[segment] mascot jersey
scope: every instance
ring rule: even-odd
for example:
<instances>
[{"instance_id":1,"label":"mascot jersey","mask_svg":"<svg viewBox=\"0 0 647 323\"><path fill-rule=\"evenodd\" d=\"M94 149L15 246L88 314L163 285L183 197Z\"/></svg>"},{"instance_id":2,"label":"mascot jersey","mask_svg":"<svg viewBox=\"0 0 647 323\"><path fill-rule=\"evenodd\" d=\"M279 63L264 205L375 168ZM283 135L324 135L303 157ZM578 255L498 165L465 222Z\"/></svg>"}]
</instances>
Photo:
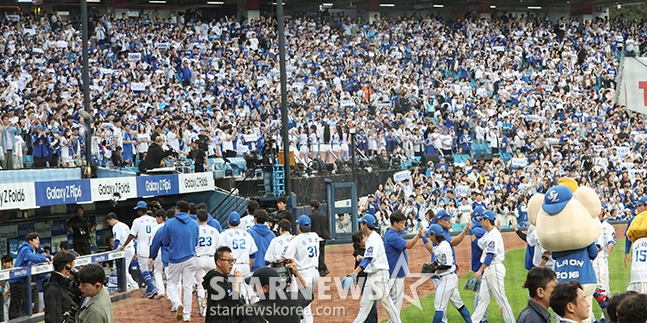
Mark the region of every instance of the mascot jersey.
<instances>
[{"instance_id":1,"label":"mascot jersey","mask_svg":"<svg viewBox=\"0 0 647 323\"><path fill-rule=\"evenodd\" d=\"M647 237L643 237L645 238L640 238L635 241L632 246L632 262L630 278L631 278L630 283L640 283L647 282Z\"/></svg>"},{"instance_id":2,"label":"mascot jersey","mask_svg":"<svg viewBox=\"0 0 647 323\"><path fill-rule=\"evenodd\" d=\"M591 260L595 259L598 253L598 249L594 242L586 248L576 250L572 250L560 252L554 252L552 256L555 260L555 270L559 283L565 283L573 280L577 280L582 284L596 284L597 281Z\"/></svg>"}]
</instances>

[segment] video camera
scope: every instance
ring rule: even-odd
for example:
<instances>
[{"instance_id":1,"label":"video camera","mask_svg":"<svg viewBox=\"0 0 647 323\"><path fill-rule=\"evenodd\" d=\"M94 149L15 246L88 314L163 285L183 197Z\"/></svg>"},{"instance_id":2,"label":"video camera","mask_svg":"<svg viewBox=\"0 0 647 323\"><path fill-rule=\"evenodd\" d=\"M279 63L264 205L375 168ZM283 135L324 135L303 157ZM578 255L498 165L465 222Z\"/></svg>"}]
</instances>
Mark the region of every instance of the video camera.
<instances>
[{"instance_id":1,"label":"video camera","mask_svg":"<svg viewBox=\"0 0 647 323\"><path fill-rule=\"evenodd\" d=\"M73 278L67 278L67 284L68 292L72 302L71 303L70 311L64 314L64 322L72 323L76 322L76 315L78 311L82 304L84 297L80 289L80 283L78 279L78 270L72 266L69 270Z\"/></svg>"},{"instance_id":2,"label":"video camera","mask_svg":"<svg viewBox=\"0 0 647 323\"><path fill-rule=\"evenodd\" d=\"M281 259L270 263L270 267L276 270L281 281L285 283L286 289L287 292L289 286L290 286L292 276L292 272L290 268L286 266L291 261L282 257Z\"/></svg>"}]
</instances>

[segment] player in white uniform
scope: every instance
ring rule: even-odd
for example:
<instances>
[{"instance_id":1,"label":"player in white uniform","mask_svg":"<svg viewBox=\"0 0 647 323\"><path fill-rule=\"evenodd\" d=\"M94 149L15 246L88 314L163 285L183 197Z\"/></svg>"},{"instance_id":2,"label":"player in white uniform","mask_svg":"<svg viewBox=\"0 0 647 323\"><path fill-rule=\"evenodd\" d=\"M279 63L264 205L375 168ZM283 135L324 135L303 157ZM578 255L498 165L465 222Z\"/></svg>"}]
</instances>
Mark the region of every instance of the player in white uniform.
<instances>
[{"instance_id":1,"label":"player in white uniform","mask_svg":"<svg viewBox=\"0 0 647 323\"><path fill-rule=\"evenodd\" d=\"M139 201L134 209L137 213L139 217L134 220L130 233L125 243L119 246L119 250L122 250L129 245L132 239L135 238L137 245L136 250L138 263L140 272L147 286L146 292L142 295L145 297L152 298L158 293L154 285L149 266L150 247L153 237L152 230L157 224L155 218L147 214L147 206L145 201Z\"/></svg>"},{"instance_id":2,"label":"player in white uniform","mask_svg":"<svg viewBox=\"0 0 647 323\"><path fill-rule=\"evenodd\" d=\"M475 278L482 277L481 284L476 296L479 300L471 318L473 322L480 322L486 312L489 305L489 295L494 297L501 310L503 318L506 323L512 323L516 321L510 305L505 294L504 278L505 280L506 270L503 264L505 256L505 251L503 241L501 234L495 226L495 214L491 211L487 210L475 218L480 222L482 226L487 232L478 242L479 247L483 252L480 260L482 264L480 268L473 276Z\"/></svg>"},{"instance_id":3,"label":"player in white uniform","mask_svg":"<svg viewBox=\"0 0 647 323\"><path fill-rule=\"evenodd\" d=\"M165 296L165 291L166 291L163 278L163 273L165 272L166 268L162 259L164 256L159 256L153 262L152 258L149 258L149 268L152 267L153 269L154 283L158 293L156 298L159 299ZM154 238L157 232L164 226L167 215L166 214L167 212L162 209L158 209L155 213L156 225L153 229L151 235ZM159 246L157 252L161 252ZM170 210L171 213L175 211Z\"/></svg>"},{"instance_id":4,"label":"player in white uniform","mask_svg":"<svg viewBox=\"0 0 647 323\"><path fill-rule=\"evenodd\" d=\"M199 316L206 316L206 311L205 290L202 284L206 273L216 267L214 255L216 250L216 245L219 240L219 234L218 230L212 227L207 224L208 218L208 214L206 210L198 210L197 214L199 229L198 245L196 247L196 270L195 277L197 284L197 296L199 312Z\"/></svg>"},{"instance_id":5,"label":"player in white uniform","mask_svg":"<svg viewBox=\"0 0 647 323\"><path fill-rule=\"evenodd\" d=\"M284 219L278 222L279 236L272 239L265 255L265 261L270 263L278 261L283 257L290 241L292 238L291 232L292 224L288 220Z\"/></svg>"},{"instance_id":6,"label":"player in white uniform","mask_svg":"<svg viewBox=\"0 0 647 323\"><path fill-rule=\"evenodd\" d=\"M367 214L358 220L362 232L367 238L365 244L366 249L362 261L359 265L350 275L354 278L362 271L367 272L367 279L360 303L359 312L353 323L363 323L368 316L375 300L379 300L393 323L400 323L401 319L395 314L398 312L396 306L390 296L389 281L389 266L382 238L376 231L376 219L372 214Z\"/></svg>"},{"instance_id":7,"label":"player in white uniform","mask_svg":"<svg viewBox=\"0 0 647 323\"><path fill-rule=\"evenodd\" d=\"M466 322L471 322L470 314L469 310L465 307L458 290L458 278L455 272L456 269L454 257L451 246L444 238L442 226L433 223L425 233L426 235L430 235L430 241L437 245L432 249L432 253L435 257L438 268L432 277L432 280L435 286L436 291L434 304L435 308L435 313L432 323L441 323L449 302L458 310Z\"/></svg>"},{"instance_id":8,"label":"player in white uniform","mask_svg":"<svg viewBox=\"0 0 647 323\"><path fill-rule=\"evenodd\" d=\"M311 286L312 295L304 295L307 297L313 297L315 288L319 279L319 272L317 267L319 262L319 237L316 232L311 232L311 219L306 215L301 215L296 222L299 234L291 239L283 255L283 258L295 259L296 265L299 272L308 286ZM303 311L303 318L300 322L307 323L313 323L313 317L310 304ZM291 286L297 287L297 284L293 282Z\"/></svg>"},{"instance_id":9,"label":"player in white uniform","mask_svg":"<svg viewBox=\"0 0 647 323\"><path fill-rule=\"evenodd\" d=\"M613 249L616 243L615 229L604 219L604 210L598 215L602 225L602 233L595 242L599 252L597 257L592 261L593 269L594 269L597 281L597 289L606 291L607 295L611 295L610 290L609 275L608 260L609 254ZM603 313L606 318L606 321L609 321L607 314ZM595 315L594 314L591 307L591 315ZM596 317L592 316L594 322Z\"/></svg>"},{"instance_id":10,"label":"player in white uniform","mask_svg":"<svg viewBox=\"0 0 647 323\"><path fill-rule=\"evenodd\" d=\"M234 269L239 270L244 277L249 277L253 259L250 260L250 255L254 254L257 251L257 247L251 235L244 230L238 227L240 223L240 215L234 211L228 216L229 229L223 231L219 238L218 247L227 246L232 250L232 255L236 261Z\"/></svg>"},{"instance_id":11,"label":"player in white uniform","mask_svg":"<svg viewBox=\"0 0 647 323\"><path fill-rule=\"evenodd\" d=\"M119 248L120 244L124 243L127 240L130 233L130 228L124 223L119 221L117 215L113 212L109 212L106 217L106 220L109 226L111 226L112 230L115 247ZM130 265L134 255L135 255L135 249L132 244L127 246L123 249L126 254L125 256L126 268L130 268ZM127 290L130 291L138 290L139 288L138 284L132 277L128 271L126 271L127 283Z\"/></svg>"}]
</instances>

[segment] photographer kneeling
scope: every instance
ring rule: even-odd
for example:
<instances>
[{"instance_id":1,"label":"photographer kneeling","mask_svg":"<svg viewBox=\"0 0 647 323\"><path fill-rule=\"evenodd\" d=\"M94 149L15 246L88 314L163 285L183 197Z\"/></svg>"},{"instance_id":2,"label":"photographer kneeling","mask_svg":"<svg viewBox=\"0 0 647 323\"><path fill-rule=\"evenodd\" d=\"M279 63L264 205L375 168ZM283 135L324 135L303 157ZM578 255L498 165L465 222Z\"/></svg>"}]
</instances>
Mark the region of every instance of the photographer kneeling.
<instances>
[{"instance_id":1,"label":"photographer kneeling","mask_svg":"<svg viewBox=\"0 0 647 323\"><path fill-rule=\"evenodd\" d=\"M76 256L68 251L61 251L53 258L53 264L55 272L51 274L49 281L45 284L44 291L45 317L45 323L51 322L56 323L67 321L73 304L73 301L70 293L78 293L78 286L74 291L70 288L75 287L73 283L75 278L74 272L74 263Z\"/></svg>"}]
</instances>

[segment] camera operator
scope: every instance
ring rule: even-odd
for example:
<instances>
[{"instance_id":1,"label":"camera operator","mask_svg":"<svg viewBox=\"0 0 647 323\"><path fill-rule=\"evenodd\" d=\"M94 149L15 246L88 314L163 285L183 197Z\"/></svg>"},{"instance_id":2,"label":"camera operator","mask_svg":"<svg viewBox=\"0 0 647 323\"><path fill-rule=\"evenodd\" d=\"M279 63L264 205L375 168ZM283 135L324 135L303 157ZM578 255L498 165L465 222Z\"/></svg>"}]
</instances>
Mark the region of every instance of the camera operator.
<instances>
[{"instance_id":1,"label":"camera operator","mask_svg":"<svg viewBox=\"0 0 647 323\"><path fill-rule=\"evenodd\" d=\"M275 219L276 223L283 219L287 219L292 224L294 224L294 218L291 212L287 211L287 204L288 200L287 197L282 196L278 198L277 203L277 208L278 210Z\"/></svg>"},{"instance_id":2,"label":"camera operator","mask_svg":"<svg viewBox=\"0 0 647 323\"><path fill-rule=\"evenodd\" d=\"M253 313L253 315L245 318L244 322L249 323L264 322L273 323L277 322L284 323L296 323L300 322L305 308L310 304L312 298L306 298L300 291L296 293L286 293L278 292L277 289L285 286L282 279L275 268L263 267L255 271L251 277L246 280L246 283L253 287L256 294L260 299L257 303L244 306L255 308L253 311L243 311L246 313ZM297 265L293 259L284 259L283 263L297 280L300 287L307 286L307 283L298 270ZM262 311L257 309L262 307Z\"/></svg>"},{"instance_id":3,"label":"camera operator","mask_svg":"<svg viewBox=\"0 0 647 323\"><path fill-rule=\"evenodd\" d=\"M61 251L53 258L53 264L55 272L51 275L49 280L46 284L44 290L45 316L45 323L59 323L65 321L71 322L68 318L73 318L71 311L73 301L71 293L79 292L78 285L75 290L72 290L74 279L73 267L76 256L68 251ZM79 296L78 300L82 299Z\"/></svg>"}]
</instances>

